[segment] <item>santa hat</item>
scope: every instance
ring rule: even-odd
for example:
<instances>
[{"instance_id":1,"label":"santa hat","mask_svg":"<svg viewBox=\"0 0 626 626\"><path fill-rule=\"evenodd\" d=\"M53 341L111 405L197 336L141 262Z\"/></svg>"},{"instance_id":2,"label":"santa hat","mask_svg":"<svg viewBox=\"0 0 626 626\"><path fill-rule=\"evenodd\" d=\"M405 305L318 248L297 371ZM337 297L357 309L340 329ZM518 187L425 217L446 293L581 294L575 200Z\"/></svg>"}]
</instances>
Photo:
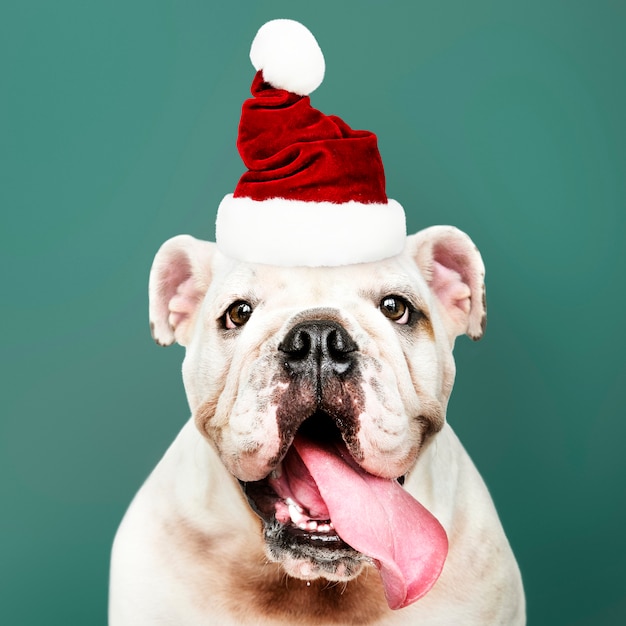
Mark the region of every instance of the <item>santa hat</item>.
<instances>
[{"instance_id":1,"label":"santa hat","mask_svg":"<svg viewBox=\"0 0 626 626\"><path fill-rule=\"evenodd\" d=\"M233 194L228 194L219 205L216 226L216 243L225 255L244 261L283 266L332 266L375 261L399 254L404 248L406 235L405 214L400 204L386 197L384 172L375 135L369 131L353 130L338 117L325 115L311 106L309 94L321 84L325 69L324 57L313 35L299 22L282 19L268 22L260 28L252 44L250 58L257 72L251 87L253 97L243 103L237 146L247 170L240 179Z\"/></svg>"}]
</instances>

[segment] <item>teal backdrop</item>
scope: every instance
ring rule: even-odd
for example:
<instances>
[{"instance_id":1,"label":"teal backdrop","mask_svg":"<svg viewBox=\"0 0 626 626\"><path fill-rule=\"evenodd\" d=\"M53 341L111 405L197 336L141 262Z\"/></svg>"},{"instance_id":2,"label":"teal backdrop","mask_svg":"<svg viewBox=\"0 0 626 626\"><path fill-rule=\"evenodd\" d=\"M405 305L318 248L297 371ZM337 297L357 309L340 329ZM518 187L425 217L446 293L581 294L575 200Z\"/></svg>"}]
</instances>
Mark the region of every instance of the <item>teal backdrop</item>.
<instances>
[{"instance_id":1,"label":"teal backdrop","mask_svg":"<svg viewBox=\"0 0 626 626\"><path fill-rule=\"evenodd\" d=\"M523 572L531 626L599 626L626 624L626 437L624 331L626 250L626 4L620 0L530 0L296 1L36 0L3 2L0 11L0 311L1 396L0 405L0 624L36 626L105 625L109 551L115 529L135 492L189 415L180 378L181 348L160 349L151 342L147 317L147 276L154 253L165 239L182 232L213 239L215 211L223 195L232 192L242 170L235 143L240 108L253 76L247 50L258 27L270 18L289 17L303 21L316 35L328 61L325 82L313 95L313 106L342 117L352 126L376 131L386 169L388 193L406 207L410 230L446 222L467 230L482 251L487 267L489 324L482 342L457 341L458 376L448 415L489 485Z\"/></svg>"}]
</instances>

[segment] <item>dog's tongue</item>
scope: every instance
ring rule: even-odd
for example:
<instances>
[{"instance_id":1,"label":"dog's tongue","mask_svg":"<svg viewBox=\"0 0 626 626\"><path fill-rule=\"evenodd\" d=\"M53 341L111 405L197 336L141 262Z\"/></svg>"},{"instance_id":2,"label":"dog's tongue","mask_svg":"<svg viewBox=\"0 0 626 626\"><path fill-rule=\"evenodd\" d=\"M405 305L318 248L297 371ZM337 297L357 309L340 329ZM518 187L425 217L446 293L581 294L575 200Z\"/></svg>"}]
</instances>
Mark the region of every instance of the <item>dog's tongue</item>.
<instances>
[{"instance_id":1,"label":"dog's tongue","mask_svg":"<svg viewBox=\"0 0 626 626\"><path fill-rule=\"evenodd\" d=\"M447 553L448 543L445 531L437 519L394 480L377 477L366 472L353 461L345 447L323 448L298 435L294 441L295 449L311 475L327 508L337 534L354 549L372 558L379 570L389 606L393 609L403 608L423 596L433 585L440 575Z\"/></svg>"}]
</instances>

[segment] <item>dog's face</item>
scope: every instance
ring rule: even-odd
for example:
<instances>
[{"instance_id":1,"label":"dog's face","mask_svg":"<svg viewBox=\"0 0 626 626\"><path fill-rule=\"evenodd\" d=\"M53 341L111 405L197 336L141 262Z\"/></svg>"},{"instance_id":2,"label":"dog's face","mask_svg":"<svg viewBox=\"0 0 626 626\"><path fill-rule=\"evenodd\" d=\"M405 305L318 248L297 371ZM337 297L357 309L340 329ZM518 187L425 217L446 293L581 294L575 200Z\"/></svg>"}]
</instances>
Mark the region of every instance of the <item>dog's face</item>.
<instances>
[{"instance_id":1,"label":"dog's face","mask_svg":"<svg viewBox=\"0 0 626 626\"><path fill-rule=\"evenodd\" d=\"M425 441L442 427L454 376L452 349L456 336L465 332L475 339L481 337L485 320L483 266L478 251L466 235L450 227L435 227L408 238L404 254L375 263L328 268L289 268L239 263L221 256L211 244L183 236L167 241L157 255L151 275L151 319L155 340L166 345L176 340L187 348L183 371L186 392L198 429L213 445L227 469L239 481L254 511L263 519L268 557L283 564L288 574L302 578L324 577L343 581L357 575L367 557L343 541L335 531L332 515L310 482L300 449L307 441L322 449L332 449L362 475L402 481L413 467Z\"/></svg>"}]
</instances>

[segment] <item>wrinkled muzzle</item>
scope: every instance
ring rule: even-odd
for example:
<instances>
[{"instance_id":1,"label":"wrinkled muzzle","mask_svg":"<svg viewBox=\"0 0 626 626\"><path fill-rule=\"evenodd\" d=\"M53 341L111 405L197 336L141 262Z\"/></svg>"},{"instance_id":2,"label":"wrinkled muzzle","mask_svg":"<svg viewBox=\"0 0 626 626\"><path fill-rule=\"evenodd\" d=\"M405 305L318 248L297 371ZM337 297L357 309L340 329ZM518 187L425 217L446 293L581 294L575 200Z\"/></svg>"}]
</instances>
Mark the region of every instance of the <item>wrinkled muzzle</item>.
<instances>
[{"instance_id":1,"label":"wrinkled muzzle","mask_svg":"<svg viewBox=\"0 0 626 626\"><path fill-rule=\"evenodd\" d=\"M276 412L282 444L272 472L263 480L241 483L253 510L263 519L269 557L289 565L288 573L301 578L325 577L334 580L346 580L358 574L366 561L379 569L390 608L401 608L425 594L439 577L447 552L447 536L438 521L401 486L403 479L381 478L365 471L358 462L362 456L358 441L359 417L366 410L359 373L358 346L341 324L327 320L314 320L295 324L277 347L282 356L283 376L288 383Z\"/></svg>"}]
</instances>

